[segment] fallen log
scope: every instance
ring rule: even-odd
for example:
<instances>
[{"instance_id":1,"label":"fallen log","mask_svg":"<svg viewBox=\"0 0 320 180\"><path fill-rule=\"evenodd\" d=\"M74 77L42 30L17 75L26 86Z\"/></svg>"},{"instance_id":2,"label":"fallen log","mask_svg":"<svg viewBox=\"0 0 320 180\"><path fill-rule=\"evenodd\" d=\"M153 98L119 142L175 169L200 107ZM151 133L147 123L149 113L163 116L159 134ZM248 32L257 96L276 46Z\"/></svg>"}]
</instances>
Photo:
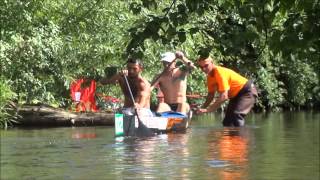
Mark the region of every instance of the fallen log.
<instances>
[{"instance_id":1,"label":"fallen log","mask_svg":"<svg viewBox=\"0 0 320 180\"><path fill-rule=\"evenodd\" d=\"M18 114L20 117L18 122L15 126L99 126L101 125L110 126L114 125L114 113L102 112L70 112L60 108L56 108L44 105L38 105L36 106L32 105L30 106L25 106L18 108Z\"/></svg>"}]
</instances>

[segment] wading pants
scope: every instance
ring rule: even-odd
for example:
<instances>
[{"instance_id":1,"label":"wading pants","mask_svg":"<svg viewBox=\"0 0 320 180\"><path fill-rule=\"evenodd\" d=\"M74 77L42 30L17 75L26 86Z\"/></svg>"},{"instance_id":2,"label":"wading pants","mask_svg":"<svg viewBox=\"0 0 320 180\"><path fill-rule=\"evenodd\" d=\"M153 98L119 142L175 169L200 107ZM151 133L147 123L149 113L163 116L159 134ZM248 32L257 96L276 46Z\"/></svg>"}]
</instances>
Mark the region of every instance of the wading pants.
<instances>
[{"instance_id":1,"label":"wading pants","mask_svg":"<svg viewBox=\"0 0 320 180\"><path fill-rule=\"evenodd\" d=\"M240 91L237 96L233 97L235 98L230 99L223 122L223 126L232 126L236 127L240 126L244 126L245 122L244 123L244 118L250 111L254 105L255 101L257 97L257 91L254 85L251 80L249 80Z\"/></svg>"}]
</instances>

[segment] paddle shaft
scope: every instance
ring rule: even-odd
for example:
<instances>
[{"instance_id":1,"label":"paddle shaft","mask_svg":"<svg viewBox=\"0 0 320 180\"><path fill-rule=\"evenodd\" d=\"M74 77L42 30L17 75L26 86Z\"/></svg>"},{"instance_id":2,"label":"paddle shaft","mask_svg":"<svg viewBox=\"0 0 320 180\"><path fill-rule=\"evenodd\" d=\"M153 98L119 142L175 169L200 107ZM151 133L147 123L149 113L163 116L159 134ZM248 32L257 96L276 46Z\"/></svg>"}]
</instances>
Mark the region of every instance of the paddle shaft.
<instances>
[{"instance_id":1,"label":"paddle shaft","mask_svg":"<svg viewBox=\"0 0 320 180\"><path fill-rule=\"evenodd\" d=\"M126 75L125 74L123 75L128 89L130 94L130 97L132 101L134 108L135 113L138 119L139 124L141 124L141 122L139 116L137 112L137 110L135 106L135 100L133 96L131 88Z\"/></svg>"},{"instance_id":2,"label":"paddle shaft","mask_svg":"<svg viewBox=\"0 0 320 180\"><path fill-rule=\"evenodd\" d=\"M133 103L134 106L135 101L133 96L131 88L127 79L127 76L125 75L123 75L128 89L129 91L130 97Z\"/></svg>"}]
</instances>

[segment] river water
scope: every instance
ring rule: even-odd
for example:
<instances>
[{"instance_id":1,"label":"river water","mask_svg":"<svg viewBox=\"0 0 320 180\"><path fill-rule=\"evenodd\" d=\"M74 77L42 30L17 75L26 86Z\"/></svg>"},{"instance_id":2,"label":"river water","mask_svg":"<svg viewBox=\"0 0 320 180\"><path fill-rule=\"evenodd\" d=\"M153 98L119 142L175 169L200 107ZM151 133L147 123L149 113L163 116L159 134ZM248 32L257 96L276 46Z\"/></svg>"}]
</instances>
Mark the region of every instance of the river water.
<instances>
[{"instance_id":1,"label":"river water","mask_svg":"<svg viewBox=\"0 0 320 180\"><path fill-rule=\"evenodd\" d=\"M223 128L220 121L222 117L218 114L210 114L195 117L192 121L191 126L185 133L172 134L165 134L150 138L114 138L114 127L89 127L39 128L1 130L1 154L0 179L117 179L220 179L224 180L241 179L291 180L319 180L319 130L320 112L288 112L286 113L250 114L247 118L245 128Z\"/></svg>"}]
</instances>

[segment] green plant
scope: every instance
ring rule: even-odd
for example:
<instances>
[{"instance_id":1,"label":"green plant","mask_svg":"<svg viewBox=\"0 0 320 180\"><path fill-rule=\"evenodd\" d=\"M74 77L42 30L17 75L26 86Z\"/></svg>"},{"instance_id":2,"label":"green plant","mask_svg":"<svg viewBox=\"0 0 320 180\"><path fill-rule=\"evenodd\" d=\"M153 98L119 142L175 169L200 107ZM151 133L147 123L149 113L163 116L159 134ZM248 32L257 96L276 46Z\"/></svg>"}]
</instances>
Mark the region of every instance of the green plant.
<instances>
[{"instance_id":1,"label":"green plant","mask_svg":"<svg viewBox=\"0 0 320 180\"><path fill-rule=\"evenodd\" d=\"M15 100L16 95L15 93L11 91L11 88L8 80L4 80L2 76L0 79L0 128L5 128L5 129L13 123L17 123L18 116L17 113L15 105L13 102L14 98Z\"/></svg>"}]
</instances>

